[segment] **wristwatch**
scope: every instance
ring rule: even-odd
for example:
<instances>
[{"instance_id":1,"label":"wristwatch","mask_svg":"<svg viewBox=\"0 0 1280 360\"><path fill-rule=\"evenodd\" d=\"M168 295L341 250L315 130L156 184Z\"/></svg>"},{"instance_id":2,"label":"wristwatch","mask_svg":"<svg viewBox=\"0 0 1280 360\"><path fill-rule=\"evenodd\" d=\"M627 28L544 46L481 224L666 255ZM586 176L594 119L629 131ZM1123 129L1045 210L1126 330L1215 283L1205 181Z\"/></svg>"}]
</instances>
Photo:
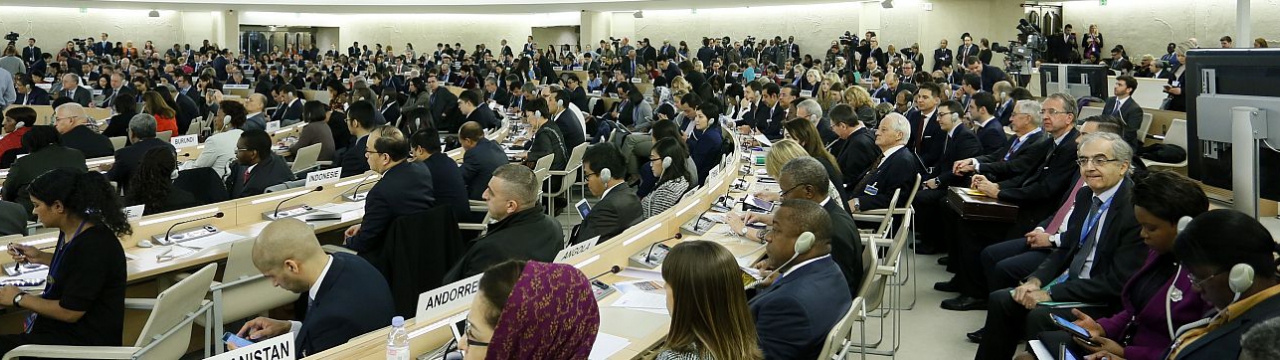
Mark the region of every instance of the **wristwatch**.
<instances>
[{"instance_id":1,"label":"wristwatch","mask_svg":"<svg viewBox=\"0 0 1280 360\"><path fill-rule=\"evenodd\" d=\"M21 292L14 296L12 302L15 307L21 307L20 302L26 294L25 292Z\"/></svg>"}]
</instances>

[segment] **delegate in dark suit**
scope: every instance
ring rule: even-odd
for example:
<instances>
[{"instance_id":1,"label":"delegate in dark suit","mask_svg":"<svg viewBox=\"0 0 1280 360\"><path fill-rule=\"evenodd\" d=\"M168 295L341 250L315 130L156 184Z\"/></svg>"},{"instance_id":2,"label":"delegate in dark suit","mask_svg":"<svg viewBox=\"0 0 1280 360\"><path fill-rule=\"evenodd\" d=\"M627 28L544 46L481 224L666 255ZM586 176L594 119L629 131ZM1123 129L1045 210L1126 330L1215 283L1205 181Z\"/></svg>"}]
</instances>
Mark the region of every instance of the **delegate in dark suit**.
<instances>
[{"instance_id":1,"label":"delegate in dark suit","mask_svg":"<svg viewBox=\"0 0 1280 360\"><path fill-rule=\"evenodd\" d=\"M75 127L61 135L62 143L65 147L76 149L82 152L84 157L89 159L110 156L115 152L114 147L108 138L83 125Z\"/></svg>"},{"instance_id":2,"label":"delegate in dark suit","mask_svg":"<svg viewBox=\"0 0 1280 360\"><path fill-rule=\"evenodd\" d=\"M578 234L572 243L576 244L600 236L598 243L602 243L617 235L636 223L643 220L643 210L638 197L632 188L624 182L608 190L604 197L597 202L590 210L590 214L581 222Z\"/></svg>"},{"instance_id":3,"label":"delegate in dark suit","mask_svg":"<svg viewBox=\"0 0 1280 360\"><path fill-rule=\"evenodd\" d=\"M315 354L343 344L356 337L387 326L395 308L393 302L390 289L384 277L370 263L355 255L334 252L331 256L332 263L321 282L315 298L310 301L305 318L296 335L296 349L300 356Z\"/></svg>"},{"instance_id":4,"label":"delegate in dark suit","mask_svg":"<svg viewBox=\"0 0 1280 360\"><path fill-rule=\"evenodd\" d=\"M575 112L566 109L555 118L555 123L563 135L566 149L570 151L577 146L585 142L585 135L582 123L577 117Z\"/></svg>"},{"instance_id":5,"label":"delegate in dark suit","mask_svg":"<svg viewBox=\"0 0 1280 360\"><path fill-rule=\"evenodd\" d=\"M394 220L399 217L424 212L431 208L436 202L433 191L432 176L427 167L421 163L403 162L386 170L367 195L363 220L356 235L346 240L346 247L361 253L373 253L381 251L387 229Z\"/></svg>"},{"instance_id":6,"label":"delegate in dark suit","mask_svg":"<svg viewBox=\"0 0 1280 360\"><path fill-rule=\"evenodd\" d=\"M0 236L14 235L15 234L28 235L26 220L29 214L23 206L14 202L6 201L0 201Z\"/></svg>"},{"instance_id":7,"label":"delegate in dark suit","mask_svg":"<svg viewBox=\"0 0 1280 360\"><path fill-rule=\"evenodd\" d=\"M927 118L918 110L909 111L906 116L911 126L911 136L908 141L907 145L918 157L922 166L934 166L942 156L946 135L937 121L938 110L936 110Z\"/></svg>"},{"instance_id":8,"label":"delegate in dark suit","mask_svg":"<svg viewBox=\"0 0 1280 360\"><path fill-rule=\"evenodd\" d=\"M915 176L920 173L920 163L916 156L903 147L895 149L890 149L889 153L884 156L881 164L870 169L863 176L859 184L865 184L860 190L855 185L854 193L850 195L858 201L858 210L864 211L887 208L895 190L901 190L897 206L904 206L915 182Z\"/></svg>"},{"instance_id":9,"label":"delegate in dark suit","mask_svg":"<svg viewBox=\"0 0 1280 360\"><path fill-rule=\"evenodd\" d=\"M937 71L941 70L945 66L952 66L954 59L952 51L949 49L943 48L939 48L935 49L933 57L934 62L933 64L932 71Z\"/></svg>"},{"instance_id":10,"label":"delegate in dark suit","mask_svg":"<svg viewBox=\"0 0 1280 360\"><path fill-rule=\"evenodd\" d=\"M993 154L976 157L975 159L979 164L978 173L993 181L999 181L1019 176L1035 170L1037 166L1054 147L1052 138L1046 133L1036 128L1032 133L1027 134L1025 142L1019 137L1010 138L1004 147L1000 150Z\"/></svg>"},{"instance_id":11,"label":"delegate in dark suit","mask_svg":"<svg viewBox=\"0 0 1280 360\"><path fill-rule=\"evenodd\" d=\"M1068 191L1073 178L1079 171L1079 166L1075 163L1077 151L1076 140L1081 133L1073 128L1063 138L1060 143L1048 142L1053 147L1048 156L1041 161L1035 169L1024 175L998 182L1001 189L997 195L998 199L1016 204L1020 207L1018 219L1013 230L1014 236L1023 234L1033 228L1035 224L1052 214L1059 204L1058 200Z\"/></svg>"},{"instance_id":12,"label":"delegate in dark suit","mask_svg":"<svg viewBox=\"0 0 1280 360\"><path fill-rule=\"evenodd\" d=\"M299 99L296 99L288 104L279 106L276 111L272 116L272 120L282 121L282 126L286 124L283 123L296 122L302 118L303 100Z\"/></svg>"},{"instance_id":13,"label":"delegate in dark suit","mask_svg":"<svg viewBox=\"0 0 1280 360\"><path fill-rule=\"evenodd\" d=\"M864 127L855 131L846 139L840 139L833 143L831 151L836 158L843 177L840 181L840 186L844 187L847 196L851 196L856 193L853 188L867 171L874 163L881 154L881 150L874 142L874 135L869 128ZM850 199L842 199L846 201Z\"/></svg>"},{"instance_id":14,"label":"delegate in dark suit","mask_svg":"<svg viewBox=\"0 0 1280 360\"><path fill-rule=\"evenodd\" d=\"M831 234L831 257L837 263L849 289L851 299L858 296L857 292L860 288L864 277L863 248L860 235L855 222L849 212L838 203L839 199L829 198L825 203L821 204L831 218L832 225Z\"/></svg>"},{"instance_id":15,"label":"delegate in dark suit","mask_svg":"<svg viewBox=\"0 0 1280 360\"><path fill-rule=\"evenodd\" d=\"M35 207L29 198L28 185L38 177L51 170L61 168L70 168L82 172L87 171L84 155L78 150L58 145L49 145L26 156L17 159L10 168L2 187L3 200L17 203L23 206L25 218L36 219L31 210Z\"/></svg>"},{"instance_id":16,"label":"delegate in dark suit","mask_svg":"<svg viewBox=\"0 0 1280 360\"><path fill-rule=\"evenodd\" d=\"M968 187L970 182L969 176L955 174L952 170L952 165L957 161L974 157L980 155L981 149L980 143L976 135L964 125L958 124L947 136L942 156L936 162L931 165L932 172L924 176L937 184L931 188L926 187L918 191L913 204L917 210L917 220L924 224L936 224L945 209L944 199L950 186ZM920 237L932 239L932 235L936 234L932 227L921 227L916 232L927 235Z\"/></svg>"},{"instance_id":17,"label":"delegate in dark suit","mask_svg":"<svg viewBox=\"0 0 1280 360\"><path fill-rule=\"evenodd\" d=\"M438 87L430 96L429 107L432 117L436 122L439 129L457 129L462 123L455 124L446 117L457 108L458 97L446 88L442 87Z\"/></svg>"},{"instance_id":18,"label":"delegate in dark suit","mask_svg":"<svg viewBox=\"0 0 1280 360\"><path fill-rule=\"evenodd\" d=\"M1130 97L1124 100L1119 109L1116 108L1117 97L1110 97L1105 102L1102 114L1108 115L1117 116L1124 120L1125 128L1122 137L1133 149L1141 149L1144 139L1139 139L1137 134L1141 129L1144 115L1144 111L1134 98Z\"/></svg>"},{"instance_id":19,"label":"delegate in dark suit","mask_svg":"<svg viewBox=\"0 0 1280 360\"><path fill-rule=\"evenodd\" d=\"M584 88L582 86L578 86L575 90L570 91L570 103L571 103L577 106L579 110L585 111L589 111L589 99Z\"/></svg>"},{"instance_id":20,"label":"delegate in dark suit","mask_svg":"<svg viewBox=\"0 0 1280 360\"><path fill-rule=\"evenodd\" d=\"M480 104L476 106L475 110L468 114L465 121L473 121L479 123L484 129L494 129L502 125L501 123L491 109L486 104Z\"/></svg>"},{"instance_id":21,"label":"delegate in dark suit","mask_svg":"<svg viewBox=\"0 0 1280 360\"><path fill-rule=\"evenodd\" d=\"M486 138L481 138L474 147L465 151L463 159L463 179L468 188L469 200L483 200L483 194L488 187L488 183L492 177L493 172L499 167L508 163L508 159L500 146L496 143Z\"/></svg>"},{"instance_id":22,"label":"delegate in dark suit","mask_svg":"<svg viewBox=\"0 0 1280 360\"><path fill-rule=\"evenodd\" d=\"M80 104L81 106L88 107L92 99L92 95L90 91L81 87L76 87L73 91L59 90L60 96L67 97Z\"/></svg>"},{"instance_id":23,"label":"delegate in dark suit","mask_svg":"<svg viewBox=\"0 0 1280 360\"><path fill-rule=\"evenodd\" d=\"M756 123L755 127L770 140L778 140L783 138L782 129L782 125L786 120L786 109L782 104L778 103L771 107L765 107L755 112L756 116Z\"/></svg>"},{"instance_id":24,"label":"delegate in dark suit","mask_svg":"<svg viewBox=\"0 0 1280 360\"><path fill-rule=\"evenodd\" d=\"M51 100L47 91L38 87L32 86L30 90L27 94L18 94L18 95L14 103L16 105L51 105Z\"/></svg>"},{"instance_id":25,"label":"delegate in dark suit","mask_svg":"<svg viewBox=\"0 0 1280 360\"><path fill-rule=\"evenodd\" d=\"M113 165L106 175L108 179L117 183L119 189L129 189L128 185L135 171L141 163L146 153L152 149L157 148L166 148L171 152L176 152L170 143L158 139L153 137L145 139L121 149L115 153Z\"/></svg>"},{"instance_id":26,"label":"delegate in dark suit","mask_svg":"<svg viewBox=\"0 0 1280 360\"><path fill-rule=\"evenodd\" d=\"M431 177L433 194L435 198L435 203L439 206L449 205L457 220L461 221L468 218L470 214L467 189L462 176L462 172L457 163L445 154L438 153L432 155L422 162L426 166Z\"/></svg>"},{"instance_id":27,"label":"delegate in dark suit","mask_svg":"<svg viewBox=\"0 0 1280 360\"><path fill-rule=\"evenodd\" d=\"M444 277L443 283L448 284L483 272L490 267L508 260L529 260L547 262L553 261L563 244L563 231L559 222L553 218L545 215L545 210L539 206L532 207L509 215L505 218L488 226L487 234L474 242L465 254Z\"/></svg>"},{"instance_id":28,"label":"delegate in dark suit","mask_svg":"<svg viewBox=\"0 0 1280 360\"><path fill-rule=\"evenodd\" d=\"M983 91L991 92L993 91L993 87L996 82L1009 80L1006 74L1003 70L996 67L984 64L980 76Z\"/></svg>"},{"instance_id":29,"label":"delegate in dark suit","mask_svg":"<svg viewBox=\"0 0 1280 360\"><path fill-rule=\"evenodd\" d=\"M1084 236L1083 232L1096 196L1092 190L1083 189L1078 193L1067 230L1063 235L1063 246L1054 250L1031 276L1046 284L1052 301L1107 304L1103 307L1081 308L1084 312L1096 318L1114 313L1120 309L1122 287L1144 262L1148 249L1140 237L1140 228L1135 217L1130 195L1132 181L1124 178L1108 201L1104 201L1107 210L1096 212L1101 219L1094 226L1092 239ZM1010 289L1001 289L990 293L985 332L976 359L1004 359L1012 357L1017 343L1026 335L1054 329L1048 315L1052 313L1068 317L1071 309L1052 309L1041 307L1030 310L1012 300ZM1064 273L1068 275L1064 281L1051 285L1052 281ZM1091 256L1092 264L1085 274L1082 265Z\"/></svg>"},{"instance_id":30,"label":"delegate in dark suit","mask_svg":"<svg viewBox=\"0 0 1280 360\"><path fill-rule=\"evenodd\" d=\"M984 124L980 124L980 128L977 131L976 135L978 140L981 145L981 155L991 155L1000 154L1001 149L1009 144L1008 138L1000 121L996 118L992 118Z\"/></svg>"},{"instance_id":31,"label":"delegate in dark suit","mask_svg":"<svg viewBox=\"0 0 1280 360\"><path fill-rule=\"evenodd\" d=\"M249 173L247 180L244 175L249 166L234 162L230 165L225 182L231 198L240 198L262 194L267 187L277 185L294 179L293 174L284 159L273 154L258 163Z\"/></svg>"},{"instance_id":32,"label":"delegate in dark suit","mask_svg":"<svg viewBox=\"0 0 1280 360\"><path fill-rule=\"evenodd\" d=\"M839 268L830 257L822 257L811 263L791 270L768 287L749 300L748 305L757 327L759 344L766 359L817 359L829 331L843 316L851 305L850 290Z\"/></svg>"},{"instance_id":33,"label":"delegate in dark suit","mask_svg":"<svg viewBox=\"0 0 1280 360\"><path fill-rule=\"evenodd\" d=\"M198 104L188 96L179 94L176 98L176 102L178 106L176 117L177 124L180 132L184 135L188 130L191 123L195 118L200 116L200 109Z\"/></svg>"},{"instance_id":34,"label":"delegate in dark suit","mask_svg":"<svg viewBox=\"0 0 1280 360\"><path fill-rule=\"evenodd\" d=\"M357 139L354 144L348 147L337 160L335 166L341 167L341 177L345 178L365 173L370 169L363 150L366 149L367 144L368 134Z\"/></svg>"}]
</instances>

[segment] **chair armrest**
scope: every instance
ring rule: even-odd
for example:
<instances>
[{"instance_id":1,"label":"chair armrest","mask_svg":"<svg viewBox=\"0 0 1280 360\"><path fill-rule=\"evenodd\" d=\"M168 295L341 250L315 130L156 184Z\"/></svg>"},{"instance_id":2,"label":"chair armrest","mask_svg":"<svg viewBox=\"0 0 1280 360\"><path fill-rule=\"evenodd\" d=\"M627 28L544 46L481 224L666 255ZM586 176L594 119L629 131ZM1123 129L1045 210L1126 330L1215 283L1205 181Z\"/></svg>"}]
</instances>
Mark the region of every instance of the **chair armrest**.
<instances>
[{"instance_id":1,"label":"chair armrest","mask_svg":"<svg viewBox=\"0 0 1280 360\"><path fill-rule=\"evenodd\" d=\"M864 212L857 213L851 214L852 218L856 221L873 222L880 222L885 218L883 213L877 215L867 214Z\"/></svg>"},{"instance_id":2,"label":"chair armrest","mask_svg":"<svg viewBox=\"0 0 1280 360\"><path fill-rule=\"evenodd\" d=\"M549 170L549 174L556 176L564 176L577 172L580 166L579 167L567 168L564 170Z\"/></svg>"},{"instance_id":3,"label":"chair armrest","mask_svg":"<svg viewBox=\"0 0 1280 360\"><path fill-rule=\"evenodd\" d=\"M472 223L459 223L458 226L460 230L473 230L482 231L488 228L484 224Z\"/></svg>"},{"instance_id":4,"label":"chair armrest","mask_svg":"<svg viewBox=\"0 0 1280 360\"><path fill-rule=\"evenodd\" d=\"M22 345L4 355L5 360L21 358L62 358L85 359L130 359L142 348L136 347L83 346L36 345Z\"/></svg>"},{"instance_id":5,"label":"chair armrest","mask_svg":"<svg viewBox=\"0 0 1280 360\"><path fill-rule=\"evenodd\" d=\"M325 252L330 254L337 253L344 253L354 255L358 254L356 251L343 247L335 245L323 245L322 248Z\"/></svg>"},{"instance_id":6,"label":"chair armrest","mask_svg":"<svg viewBox=\"0 0 1280 360\"><path fill-rule=\"evenodd\" d=\"M887 248L893 245L893 238L885 238L877 234L875 235L863 235L861 238L861 242L864 246L869 243L873 243L877 246Z\"/></svg>"},{"instance_id":7,"label":"chair armrest","mask_svg":"<svg viewBox=\"0 0 1280 360\"><path fill-rule=\"evenodd\" d=\"M156 299L150 298L125 298L125 309L138 310L153 310L156 304Z\"/></svg>"},{"instance_id":8,"label":"chair armrest","mask_svg":"<svg viewBox=\"0 0 1280 360\"><path fill-rule=\"evenodd\" d=\"M316 161L316 164L322 166L332 166L334 162L330 161Z\"/></svg>"},{"instance_id":9,"label":"chair armrest","mask_svg":"<svg viewBox=\"0 0 1280 360\"><path fill-rule=\"evenodd\" d=\"M875 273L880 275L889 276L895 275L897 272L897 266L892 266L878 265L876 268Z\"/></svg>"}]
</instances>

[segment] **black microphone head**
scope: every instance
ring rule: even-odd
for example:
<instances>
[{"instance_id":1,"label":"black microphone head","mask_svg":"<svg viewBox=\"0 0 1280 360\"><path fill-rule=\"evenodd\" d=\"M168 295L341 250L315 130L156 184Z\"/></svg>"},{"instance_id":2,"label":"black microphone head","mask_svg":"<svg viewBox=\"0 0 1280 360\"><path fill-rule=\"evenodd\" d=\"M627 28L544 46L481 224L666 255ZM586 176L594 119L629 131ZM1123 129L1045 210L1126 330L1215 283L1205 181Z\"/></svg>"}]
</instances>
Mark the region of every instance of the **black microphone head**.
<instances>
[{"instance_id":1,"label":"black microphone head","mask_svg":"<svg viewBox=\"0 0 1280 360\"><path fill-rule=\"evenodd\" d=\"M214 215L214 218L221 218L225 216L226 215L222 212L219 212Z\"/></svg>"},{"instance_id":2,"label":"black microphone head","mask_svg":"<svg viewBox=\"0 0 1280 360\"><path fill-rule=\"evenodd\" d=\"M622 269L617 265L613 265L610 269L610 273L615 273L613 274L619 273Z\"/></svg>"},{"instance_id":3,"label":"black microphone head","mask_svg":"<svg viewBox=\"0 0 1280 360\"><path fill-rule=\"evenodd\" d=\"M322 186L317 186L313 191L321 191L325 188Z\"/></svg>"},{"instance_id":4,"label":"black microphone head","mask_svg":"<svg viewBox=\"0 0 1280 360\"><path fill-rule=\"evenodd\" d=\"M673 238L676 239L682 239L683 235L682 233L676 233Z\"/></svg>"}]
</instances>

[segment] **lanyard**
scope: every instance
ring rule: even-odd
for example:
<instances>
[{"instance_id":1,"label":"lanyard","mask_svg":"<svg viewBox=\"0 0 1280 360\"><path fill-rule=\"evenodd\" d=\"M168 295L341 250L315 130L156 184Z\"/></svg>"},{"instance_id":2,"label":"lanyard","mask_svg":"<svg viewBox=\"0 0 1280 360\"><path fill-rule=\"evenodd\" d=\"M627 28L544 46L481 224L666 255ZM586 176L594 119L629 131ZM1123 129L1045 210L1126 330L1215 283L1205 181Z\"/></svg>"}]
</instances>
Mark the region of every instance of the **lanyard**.
<instances>
[{"instance_id":1,"label":"lanyard","mask_svg":"<svg viewBox=\"0 0 1280 360\"><path fill-rule=\"evenodd\" d=\"M42 299L49 295L55 285L55 282L53 278L55 274L60 274L58 270L62 264L62 259L67 251L65 251L67 247L65 233L60 233L56 247L53 259L51 263L48 277L45 288L41 295ZM74 240L76 238L80 235L86 222L83 220L71 238Z\"/></svg>"},{"instance_id":2,"label":"lanyard","mask_svg":"<svg viewBox=\"0 0 1280 360\"><path fill-rule=\"evenodd\" d=\"M1108 209L1115 196L1113 196L1101 205L1099 208L1097 213L1091 218L1087 219L1079 241L1082 246L1084 244L1089 234L1100 219L1101 215Z\"/></svg>"}]
</instances>

